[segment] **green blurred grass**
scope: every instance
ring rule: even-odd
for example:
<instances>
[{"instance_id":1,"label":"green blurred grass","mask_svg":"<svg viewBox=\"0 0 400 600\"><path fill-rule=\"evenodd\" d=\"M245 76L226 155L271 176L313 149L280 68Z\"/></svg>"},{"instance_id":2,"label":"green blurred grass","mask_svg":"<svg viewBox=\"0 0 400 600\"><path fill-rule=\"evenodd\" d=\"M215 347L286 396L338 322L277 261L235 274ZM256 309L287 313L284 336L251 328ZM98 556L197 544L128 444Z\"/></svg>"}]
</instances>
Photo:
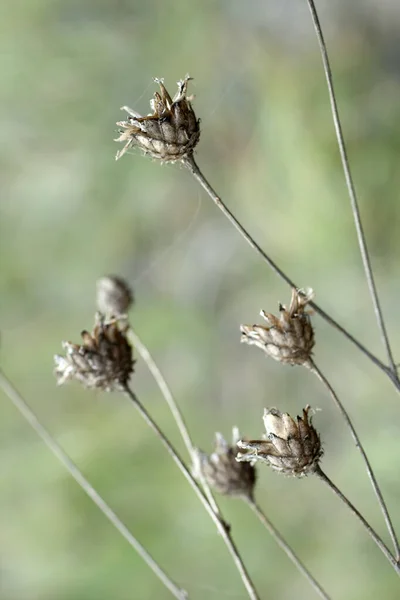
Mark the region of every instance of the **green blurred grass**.
<instances>
[{"instance_id":1,"label":"green blurred grass","mask_svg":"<svg viewBox=\"0 0 400 600\"><path fill-rule=\"evenodd\" d=\"M134 326L150 348L183 409L197 445L210 451L215 429L227 434L236 423L245 435L259 436L263 406L275 405L297 414L307 402L322 410L314 418L324 441L326 470L383 533L383 525L360 460L330 400L306 372L273 364L253 349L239 346L238 324L255 321L261 307L271 311L290 297L287 289L261 263L178 165L162 167L135 152L115 164L115 125L122 103L146 113L154 87L151 77L163 75L169 88L188 71L194 78L195 110L202 120L202 136L196 157L209 179L247 227L298 284L315 288L318 302L384 359L363 275L331 121L320 61L305 5L283 31L282 19L292 4L282 3L278 20L276 3L211 2L72 2L28 0L2 4L0 10L1 144L0 256L1 364L37 413L138 538L194 599L246 598L222 542L178 472L131 407L121 398L88 393L74 385L56 390L51 361L63 338L77 341L81 329L92 326L95 280L109 271L125 275L135 288L137 304L131 315ZM169 597L147 568L59 466L7 400L1 394L0 563L0 597L5 600L119 600ZM395 350L399 348L398 312L400 187L398 163L400 140L399 74L391 60L398 26L386 33L360 3L360 20L349 19L338 1L322 15L331 52L340 109L376 276ZM398 598L398 582L376 548L333 497L315 480L290 481L260 469L258 500L334 599L369 600L382 593L386 600ZM333 383L359 429L398 527L399 490L397 460L399 400L383 375L316 317L316 358ZM262 597L311 599L312 591L242 505L222 499L222 505ZM183 453L182 444L153 381L140 361L133 382L137 393Z\"/></svg>"}]
</instances>

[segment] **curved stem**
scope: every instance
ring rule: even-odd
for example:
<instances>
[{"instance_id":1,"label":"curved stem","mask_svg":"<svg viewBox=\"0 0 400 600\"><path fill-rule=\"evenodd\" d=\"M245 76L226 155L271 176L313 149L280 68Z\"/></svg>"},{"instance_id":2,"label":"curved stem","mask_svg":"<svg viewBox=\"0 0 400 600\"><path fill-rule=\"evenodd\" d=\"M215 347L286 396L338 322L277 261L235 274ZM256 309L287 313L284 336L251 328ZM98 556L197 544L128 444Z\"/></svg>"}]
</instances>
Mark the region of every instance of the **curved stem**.
<instances>
[{"instance_id":1,"label":"curved stem","mask_svg":"<svg viewBox=\"0 0 400 600\"><path fill-rule=\"evenodd\" d=\"M366 240L364 232L355 188L351 173L350 167L334 89L332 71L330 65L327 49L317 11L313 0L307 0L320 50L327 85L333 120L339 150L354 221L365 274L378 326L380 330L382 341L386 351L390 367L393 373L397 376L397 372L382 311L374 278Z\"/></svg>"},{"instance_id":2,"label":"curved stem","mask_svg":"<svg viewBox=\"0 0 400 600\"><path fill-rule=\"evenodd\" d=\"M174 398L166 381L147 348L135 332L130 325L128 332L134 346L144 361L158 386L168 406L175 421L190 456L193 464L196 459L196 449L193 443L182 414ZM218 506L207 482L200 468L198 477L210 504L216 514L221 517Z\"/></svg>"},{"instance_id":3,"label":"curved stem","mask_svg":"<svg viewBox=\"0 0 400 600\"><path fill-rule=\"evenodd\" d=\"M163 584L171 593L174 597L183 600L188 597L186 592L175 584L134 536L108 505L85 477L75 464L59 445L53 437L40 422L34 413L6 376L0 370L0 386L4 392L50 450L55 457L59 460L81 488L91 499L112 524L121 534L145 562Z\"/></svg>"},{"instance_id":4,"label":"curved stem","mask_svg":"<svg viewBox=\"0 0 400 600\"><path fill-rule=\"evenodd\" d=\"M385 502L371 465L359 437L347 412L340 400L327 379L312 360L306 367L315 375L327 389L334 403L338 408L350 431L353 439L363 459L365 466L384 518L390 536L395 549L397 560L400 560L400 546Z\"/></svg>"},{"instance_id":5,"label":"curved stem","mask_svg":"<svg viewBox=\"0 0 400 600\"><path fill-rule=\"evenodd\" d=\"M128 331L134 347L139 353L146 364L161 392L170 410L177 425L182 438L189 453L192 456L194 448L189 432L183 417L175 401L168 385L165 379L151 355L148 349L133 329L131 325Z\"/></svg>"},{"instance_id":6,"label":"curved stem","mask_svg":"<svg viewBox=\"0 0 400 600\"><path fill-rule=\"evenodd\" d=\"M256 515L260 521L274 539L276 542L301 573L304 575L318 595L325 600L330 600L328 595L304 565L281 535L280 533L270 521L255 500L246 496L244 499L248 505Z\"/></svg>"},{"instance_id":7,"label":"curved stem","mask_svg":"<svg viewBox=\"0 0 400 600\"><path fill-rule=\"evenodd\" d=\"M215 524L229 551L239 572L251 600L259 600L259 597L252 582L237 548L231 536L229 528L214 511L200 487L187 468L171 443L155 422L129 387L127 386L121 388L123 392L133 403L136 408L147 423L161 441L168 452L198 497Z\"/></svg>"},{"instance_id":8,"label":"curved stem","mask_svg":"<svg viewBox=\"0 0 400 600\"><path fill-rule=\"evenodd\" d=\"M181 161L188 169L221 211L252 248L256 250L261 257L276 274L291 287L298 287L278 266L269 256L257 243L231 212L206 179L192 156L188 156ZM395 387L400 391L400 382L392 370L388 367L374 355L360 342L316 304L312 301L309 305L327 322L341 333L390 378Z\"/></svg>"},{"instance_id":9,"label":"curved stem","mask_svg":"<svg viewBox=\"0 0 400 600\"><path fill-rule=\"evenodd\" d=\"M382 552L393 567L398 575L400 575L400 565L393 556L382 540L375 531L361 514L342 492L337 487L322 470L319 466L315 469L315 474L330 487L330 488L344 503L362 524Z\"/></svg>"}]
</instances>

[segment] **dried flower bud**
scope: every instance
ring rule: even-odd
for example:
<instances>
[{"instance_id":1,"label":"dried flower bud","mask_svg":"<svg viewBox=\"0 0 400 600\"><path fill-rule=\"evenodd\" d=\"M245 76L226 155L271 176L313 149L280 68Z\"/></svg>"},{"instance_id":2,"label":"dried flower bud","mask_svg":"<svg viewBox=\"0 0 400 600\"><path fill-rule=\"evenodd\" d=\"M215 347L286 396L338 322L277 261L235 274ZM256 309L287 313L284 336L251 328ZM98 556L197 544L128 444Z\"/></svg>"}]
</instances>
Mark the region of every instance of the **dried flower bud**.
<instances>
[{"instance_id":1,"label":"dried flower bud","mask_svg":"<svg viewBox=\"0 0 400 600\"><path fill-rule=\"evenodd\" d=\"M237 428L233 428L233 438L231 447L220 433L216 433L216 443L215 452L209 455L197 450L196 460L194 467L194 476L198 479L200 470L208 484L218 492L225 495L234 496L244 496L252 498L256 479L256 470L250 463L246 462L239 463L236 459L237 451L237 443L240 438L239 432Z\"/></svg>"},{"instance_id":2,"label":"dried flower bud","mask_svg":"<svg viewBox=\"0 0 400 600\"><path fill-rule=\"evenodd\" d=\"M55 372L59 386L69 380L76 380L88 388L97 388L107 391L117 390L126 385L133 370L132 348L125 335L127 327L121 327L116 319L105 320L104 316L97 313L93 333L82 331L83 345L63 341L63 346L66 351L66 356L55 355Z\"/></svg>"},{"instance_id":3,"label":"dried flower bud","mask_svg":"<svg viewBox=\"0 0 400 600\"><path fill-rule=\"evenodd\" d=\"M96 284L97 290L97 307L100 312L108 317L119 317L127 314L133 302L133 296L130 288L126 281L117 276L106 276L99 279Z\"/></svg>"},{"instance_id":4,"label":"dried flower bud","mask_svg":"<svg viewBox=\"0 0 400 600\"><path fill-rule=\"evenodd\" d=\"M126 121L117 122L118 126L123 128L120 132L120 137L114 141L126 142L124 148L116 154L117 160L131 147L136 146L154 158L164 161L174 161L179 160L192 153L199 139L200 133L199 122L191 106L190 99L187 95L187 84L191 77L187 76L182 80L178 82L178 90L172 100L163 84L163 80L155 79L160 87L160 93L156 92L150 103L152 111L148 116L143 116L126 106L122 107L129 115Z\"/></svg>"},{"instance_id":5,"label":"dried flower bud","mask_svg":"<svg viewBox=\"0 0 400 600\"><path fill-rule=\"evenodd\" d=\"M277 408L265 409L263 418L266 431L264 439L259 441L253 440L249 441L243 440L238 441L238 447L246 452L238 453L236 460L253 462L261 461L265 462L274 469L287 475L300 477L314 472L323 453L319 436L308 417L310 407L303 408L303 417L297 417L297 424L288 413L281 413Z\"/></svg>"},{"instance_id":6,"label":"dried flower bud","mask_svg":"<svg viewBox=\"0 0 400 600\"><path fill-rule=\"evenodd\" d=\"M267 326L257 325L241 325L241 342L257 346L274 359L283 363L293 365L307 365L311 357L314 341L314 332L310 320L310 314L304 310L306 306L314 297L313 289L301 290L293 289L289 309L280 304L280 318L261 310L261 315L267 321Z\"/></svg>"}]
</instances>

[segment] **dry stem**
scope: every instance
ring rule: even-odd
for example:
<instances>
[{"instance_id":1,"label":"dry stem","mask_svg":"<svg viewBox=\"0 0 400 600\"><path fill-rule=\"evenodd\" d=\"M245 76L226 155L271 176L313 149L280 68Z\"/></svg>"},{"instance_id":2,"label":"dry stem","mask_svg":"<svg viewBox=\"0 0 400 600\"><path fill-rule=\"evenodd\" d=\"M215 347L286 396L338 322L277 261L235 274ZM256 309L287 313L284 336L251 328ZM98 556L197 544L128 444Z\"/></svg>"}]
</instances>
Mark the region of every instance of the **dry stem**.
<instances>
[{"instance_id":1,"label":"dry stem","mask_svg":"<svg viewBox=\"0 0 400 600\"><path fill-rule=\"evenodd\" d=\"M327 389L334 403L338 408L350 431L353 439L362 457L366 467L366 469L383 515L386 525L394 546L397 558L399 560L400 550L399 543L385 502L371 465L355 428L346 410L327 379L314 362L310 360L309 365L304 365L311 370Z\"/></svg>"},{"instance_id":2,"label":"dry stem","mask_svg":"<svg viewBox=\"0 0 400 600\"><path fill-rule=\"evenodd\" d=\"M161 392L169 408L178 428L192 461L194 465L196 449L193 443L182 414L174 398L166 381L147 348L132 328L131 326L128 331L133 344L146 364ZM220 510L217 504L209 486L200 469L199 479L209 502L215 513L221 518Z\"/></svg>"},{"instance_id":3,"label":"dry stem","mask_svg":"<svg viewBox=\"0 0 400 600\"><path fill-rule=\"evenodd\" d=\"M316 8L313 0L307 0L320 50L328 91L334 126L349 197L365 274L377 322L393 376L398 380L397 372L382 311L374 278L366 240L361 218L358 201L354 184L352 177L338 109L334 88L332 72L326 45Z\"/></svg>"},{"instance_id":4,"label":"dry stem","mask_svg":"<svg viewBox=\"0 0 400 600\"><path fill-rule=\"evenodd\" d=\"M53 437L40 422L32 410L13 385L6 377L4 373L0 370L0 386L4 392L50 450L55 457L59 460L82 489L91 499L127 541L130 545L140 556L174 597L183 600L188 597L186 592L175 584L162 569L147 551L133 535L93 487L75 464L59 445Z\"/></svg>"},{"instance_id":5,"label":"dry stem","mask_svg":"<svg viewBox=\"0 0 400 600\"><path fill-rule=\"evenodd\" d=\"M277 275L291 287L298 287L278 266L269 256L257 243L224 203L206 179L192 156L188 156L181 161L188 169L221 211L228 219L247 242L262 258ZM398 390L400 390L400 381L390 368L381 361L373 354L358 340L315 303L311 301L310 305L322 318L346 337L350 341L379 368L387 375Z\"/></svg>"},{"instance_id":6,"label":"dry stem","mask_svg":"<svg viewBox=\"0 0 400 600\"><path fill-rule=\"evenodd\" d=\"M398 575L400 575L400 565L393 556L385 544L375 531L361 514L342 492L337 487L322 470L319 465L314 472L320 479L326 483L335 494L339 497L362 524L382 552L393 567Z\"/></svg>"},{"instance_id":7,"label":"dry stem","mask_svg":"<svg viewBox=\"0 0 400 600\"><path fill-rule=\"evenodd\" d=\"M127 386L122 388L123 393L131 400L141 415L160 440L202 503L208 513L214 522L228 549L229 550L247 591L248 595L251 600L260 600L252 581L248 573L238 550L231 536L230 530L218 515L214 511L200 487L187 468L173 446L155 422L130 388Z\"/></svg>"},{"instance_id":8,"label":"dry stem","mask_svg":"<svg viewBox=\"0 0 400 600\"><path fill-rule=\"evenodd\" d=\"M330 600L328 595L304 565L292 549L284 539L280 533L270 521L257 503L252 499L247 496L243 498L256 515L262 524L264 526L280 547L297 568L306 578L320 597L326 600Z\"/></svg>"}]
</instances>

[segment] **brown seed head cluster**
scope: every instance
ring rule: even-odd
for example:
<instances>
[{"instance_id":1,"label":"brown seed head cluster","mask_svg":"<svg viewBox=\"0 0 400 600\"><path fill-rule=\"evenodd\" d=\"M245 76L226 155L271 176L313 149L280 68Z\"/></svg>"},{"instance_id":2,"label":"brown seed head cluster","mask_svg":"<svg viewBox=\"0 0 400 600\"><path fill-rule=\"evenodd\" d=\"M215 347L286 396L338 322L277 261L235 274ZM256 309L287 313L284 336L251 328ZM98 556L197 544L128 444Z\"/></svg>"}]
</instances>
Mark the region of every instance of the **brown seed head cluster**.
<instances>
[{"instance_id":1,"label":"brown seed head cluster","mask_svg":"<svg viewBox=\"0 0 400 600\"><path fill-rule=\"evenodd\" d=\"M132 356L132 348L126 337L127 326L121 327L116 319L106 320L103 315L97 314L94 329L92 333L85 331L81 333L83 341L81 345L63 341L63 346L66 352L65 356L55 355L55 373L59 386L70 380L76 380L88 388L95 388L107 391L117 390L126 385L133 371L134 362Z\"/></svg>"},{"instance_id":2,"label":"brown seed head cluster","mask_svg":"<svg viewBox=\"0 0 400 600\"><path fill-rule=\"evenodd\" d=\"M257 346L274 359L283 363L293 365L303 365L309 362L314 344L314 333L309 314L305 309L306 305L313 299L314 295L312 289L304 290L293 289L289 309L280 304L280 317L261 311L261 315L267 321L267 326L259 325L241 325L242 336L241 341L248 344Z\"/></svg>"},{"instance_id":3,"label":"brown seed head cluster","mask_svg":"<svg viewBox=\"0 0 400 600\"><path fill-rule=\"evenodd\" d=\"M150 103L152 111L148 116L143 116L126 106L122 107L129 115L126 121L117 122L118 126L122 128L120 135L115 141L125 142L124 148L116 154L117 160L131 147L136 146L154 158L164 161L177 161L192 153L199 139L200 133L199 122L191 106L190 99L187 95L187 86L191 77L187 76L182 80L178 82L178 90L173 100L164 86L163 80L155 79L160 87L160 93L156 92Z\"/></svg>"},{"instance_id":4,"label":"brown seed head cluster","mask_svg":"<svg viewBox=\"0 0 400 600\"><path fill-rule=\"evenodd\" d=\"M274 469L287 475L301 477L314 472L323 453L319 436L308 417L310 408L308 405L303 411L303 417L297 417L297 424L288 413L282 413L277 408L265 409L263 419L266 432L265 439L260 441L254 440L249 441L241 440L236 445L245 452L238 453L236 460L253 462L262 461L266 463Z\"/></svg>"},{"instance_id":5,"label":"brown seed head cluster","mask_svg":"<svg viewBox=\"0 0 400 600\"><path fill-rule=\"evenodd\" d=\"M256 471L253 465L248 462L237 462L236 457L238 452L237 445L240 436L237 428L233 428L233 434L232 445L229 444L220 433L216 433L216 445L215 450L210 456L197 450L196 461L194 468L194 475L197 479L200 469L208 484L219 493L230 496L235 496L253 498L253 493L256 480Z\"/></svg>"},{"instance_id":6,"label":"brown seed head cluster","mask_svg":"<svg viewBox=\"0 0 400 600\"><path fill-rule=\"evenodd\" d=\"M97 291L97 305L99 312L109 317L116 317L125 316L128 312L133 302L133 294L128 284L125 280L118 276L111 275L99 278L96 285Z\"/></svg>"}]
</instances>

